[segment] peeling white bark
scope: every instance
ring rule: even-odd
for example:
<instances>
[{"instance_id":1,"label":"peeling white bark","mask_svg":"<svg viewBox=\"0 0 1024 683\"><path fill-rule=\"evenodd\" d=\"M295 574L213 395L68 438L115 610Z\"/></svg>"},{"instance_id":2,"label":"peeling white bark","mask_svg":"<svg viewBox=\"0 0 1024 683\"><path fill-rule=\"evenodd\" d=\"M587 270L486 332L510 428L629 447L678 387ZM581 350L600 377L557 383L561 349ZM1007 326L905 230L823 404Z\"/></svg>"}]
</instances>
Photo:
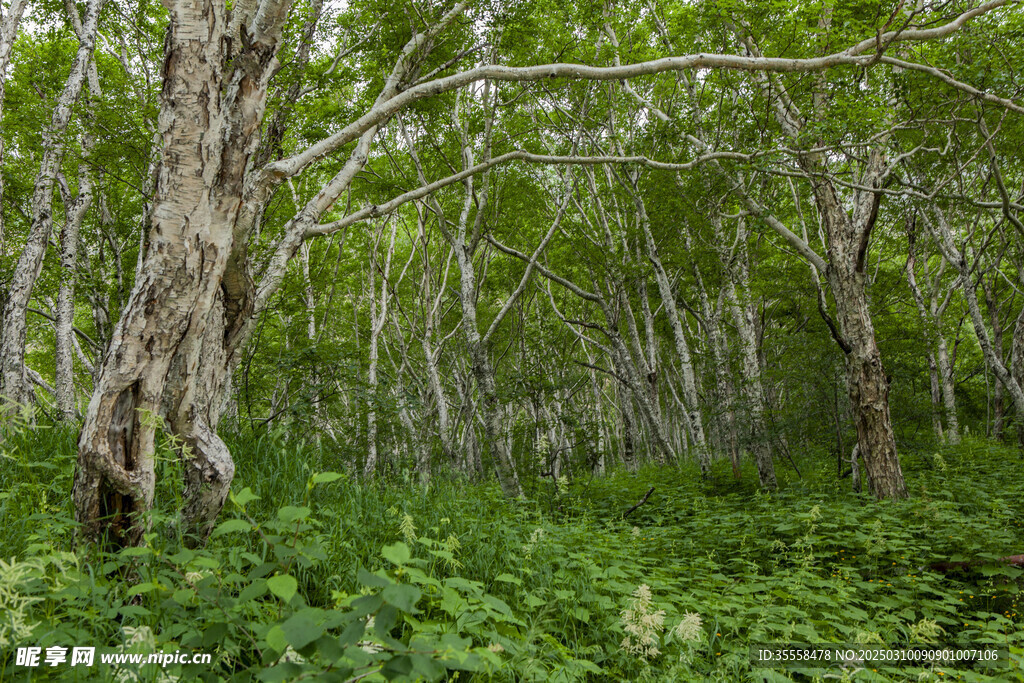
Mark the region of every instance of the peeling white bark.
<instances>
[{"instance_id":1,"label":"peeling white bark","mask_svg":"<svg viewBox=\"0 0 1024 683\"><path fill-rule=\"evenodd\" d=\"M233 242L246 165L257 144L269 79L277 68L276 53L289 0L266 0L255 20L244 19L251 39L232 54L226 53L224 6L214 3L198 5L185 0L168 0L170 23L164 63L162 105L159 120L162 149L146 260L102 362L79 442L79 459L74 488L76 515L86 539L97 539L102 530L109 530L108 541L117 545L138 543L145 526L136 515L151 509L155 484L153 453L155 421L163 403L171 427L182 437L186 464L186 502L182 517L185 532L201 542L206 538L227 494L233 469L229 453L215 433L227 375L222 362L226 330L210 312L225 306L221 288Z\"/></svg>"}]
</instances>

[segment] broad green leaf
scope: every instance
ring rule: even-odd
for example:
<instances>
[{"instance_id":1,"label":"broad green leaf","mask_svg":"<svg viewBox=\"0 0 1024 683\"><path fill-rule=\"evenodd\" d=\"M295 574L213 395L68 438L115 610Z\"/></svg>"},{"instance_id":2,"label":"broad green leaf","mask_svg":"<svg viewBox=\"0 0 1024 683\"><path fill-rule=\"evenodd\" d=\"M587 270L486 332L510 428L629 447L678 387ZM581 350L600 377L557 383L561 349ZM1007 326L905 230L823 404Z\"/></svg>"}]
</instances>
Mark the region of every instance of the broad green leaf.
<instances>
[{"instance_id":1,"label":"broad green leaf","mask_svg":"<svg viewBox=\"0 0 1024 683\"><path fill-rule=\"evenodd\" d=\"M281 624L281 628L289 644L298 651L321 636L324 630L323 626L316 622L316 610L306 609L297 613Z\"/></svg>"},{"instance_id":2,"label":"broad green leaf","mask_svg":"<svg viewBox=\"0 0 1024 683\"><path fill-rule=\"evenodd\" d=\"M266 583L269 590L275 595L282 599L286 603L290 601L297 591L297 582L295 578L286 574L281 575L276 575L268 579Z\"/></svg>"},{"instance_id":3,"label":"broad green leaf","mask_svg":"<svg viewBox=\"0 0 1024 683\"><path fill-rule=\"evenodd\" d=\"M211 536L216 537L232 532L243 531L247 532L252 529L252 525L247 520L239 519L229 519L219 524L213 532Z\"/></svg>"},{"instance_id":4,"label":"broad green leaf","mask_svg":"<svg viewBox=\"0 0 1024 683\"><path fill-rule=\"evenodd\" d=\"M412 613L416 613L415 606L420 598L421 594L420 590L414 586L406 584L392 584L383 589L381 596L385 602L398 608L404 612Z\"/></svg>"},{"instance_id":5,"label":"broad green leaf","mask_svg":"<svg viewBox=\"0 0 1024 683\"><path fill-rule=\"evenodd\" d=\"M409 548L404 542L397 542L397 543L383 547L381 551L381 556L396 565L401 566L407 564L412 556Z\"/></svg>"}]
</instances>

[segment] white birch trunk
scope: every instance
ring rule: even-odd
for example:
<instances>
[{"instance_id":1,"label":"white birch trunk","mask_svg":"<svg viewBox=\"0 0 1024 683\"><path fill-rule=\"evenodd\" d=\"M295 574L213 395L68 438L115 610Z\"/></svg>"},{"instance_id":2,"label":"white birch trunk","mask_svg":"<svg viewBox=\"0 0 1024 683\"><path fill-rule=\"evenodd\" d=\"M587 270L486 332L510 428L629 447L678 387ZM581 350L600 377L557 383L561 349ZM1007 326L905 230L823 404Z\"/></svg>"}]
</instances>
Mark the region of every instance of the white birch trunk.
<instances>
[{"instance_id":1,"label":"white birch trunk","mask_svg":"<svg viewBox=\"0 0 1024 683\"><path fill-rule=\"evenodd\" d=\"M391 235L382 270L380 299L378 304L376 285L376 269L378 265L376 257L372 255L369 270L370 320L368 382L370 404L367 414L367 435L368 443L367 456L364 463L364 476L371 477L375 474L379 460L377 444L378 427L377 422L378 383L377 373L380 337L387 320L390 294L388 279L395 248L397 221L392 224Z\"/></svg>"},{"instance_id":2,"label":"white birch trunk","mask_svg":"<svg viewBox=\"0 0 1024 683\"><path fill-rule=\"evenodd\" d=\"M74 298L80 228L92 201L92 181L90 169L83 163L79 169L79 182L78 193L73 202L66 210L65 224L61 232L61 281L59 287L56 312L55 369L55 395L58 416L65 421L74 420L76 411L74 380L73 347ZM83 142L83 149L91 148L91 139Z\"/></svg>"},{"instance_id":3,"label":"white birch trunk","mask_svg":"<svg viewBox=\"0 0 1024 683\"><path fill-rule=\"evenodd\" d=\"M772 490L778 488L772 458L772 451L765 416L767 410L759 360L753 310L749 302L749 268L747 259L745 226L738 227L736 265L729 273L725 281L726 294L732 307L733 319L740 341L743 388L747 400L750 422L752 447L758 472L760 485L763 489ZM738 289L742 290L742 300L738 293Z\"/></svg>"},{"instance_id":4,"label":"white birch trunk","mask_svg":"<svg viewBox=\"0 0 1024 683\"><path fill-rule=\"evenodd\" d=\"M145 262L100 368L79 442L79 456L74 489L76 515L86 539L95 540L106 530L108 543L131 546L139 542L145 527L138 515L151 509L155 486L153 417L166 404L169 424L182 439L186 470L186 503L182 513L183 530L199 543L206 539L226 497L234 467L228 451L215 432L227 376L223 363L228 328L217 324L217 311L225 321L222 285L233 242L246 166L257 144L269 80L277 67L276 55L289 4L286 0L266 0L253 15L244 16L244 6L236 7L231 22L247 27L248 40L232 54L227 53L225 8L216 2L199 5L182 0L168 0L171 21L165 51L160 129L162 151Z\"/></svg>"},{"instance_id":5,"label":"white birch trunk","mask_svg":"<svg viewBox=\"0 0 1024 683\"><path fill-rule=\"evenodd\" d=\"M28 4L28 0L13 0L5 14L0 10L0 120L2 122L5 92L6 75L19 25L24 11ZM6 255L5 232L4 216L2 211L4 187L2 174L0 174L0 259ZM2 124L0 124L0 168L2 168L4 156L4 138Z\"/></svg>"},{"instance_id":6,"label":"white birch trunk","mask_svg":"<svg viewBox=\"0 0 1024 683\"><path fill-rule=\"evenodd\" d=\"M676 351L681 367L683 402L693 434L699 466L703 475L707 476L710 472L710 454L707 445L691 351L686 337L668 275L663 266L651 233L646 213L641 202L637 203L645 239L648 257L652 264L658 289L672 333Z\"/></svg>"},{"instance_id":7,"label":"white birch trunk","mask_svg":"<svg viewBox=\"0 0 1024 683\"><path fill-rule=\"evenodd\" d=\"M30 389L27 379L24 356L27 332L27 310L36 281L41 271L45 250L51 234L53 221L52 212L53 188L65 151L65 133L88 72L95 44L99 18L105 0L90 0L87 6L78 48L63 90L54 108L49 125L43 133L43 153L31 201L31 223L26 244L13 274L3 312L3 327L0 331L0 396L19 405L30 400Z\"/></svg>"}]
</instances>

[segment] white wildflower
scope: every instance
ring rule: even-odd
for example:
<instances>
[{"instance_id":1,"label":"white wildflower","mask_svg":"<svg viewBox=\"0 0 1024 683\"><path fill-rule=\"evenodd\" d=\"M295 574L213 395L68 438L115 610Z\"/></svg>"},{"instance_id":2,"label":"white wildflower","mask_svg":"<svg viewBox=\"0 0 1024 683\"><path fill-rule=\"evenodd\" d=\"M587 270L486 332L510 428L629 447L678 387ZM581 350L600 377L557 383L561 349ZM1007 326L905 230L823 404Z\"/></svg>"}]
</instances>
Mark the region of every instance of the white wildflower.
<instances>
[{"instance_id":1,"label":"white wildflower","mask_svg":"<svg viewBox=\"0 0 1024 683\"><path fill-rule=\"evenodd\" d=\"M187 572L185 575L185 580L190 586L194 586L209 574L206 572L194 572Z\"/></svg>"},{"instance_id":2,"label":"white wildflower","mask_svg":"<svg viewBox=\"0 0 1024 683\"><path fill-rule=\"evenodd\" d=\"M131 648L132 646L141 645L148 650L155 650L155 637L149 626L142 625L138 627L124 626L122 629L126 638L125 643L125 647Z\"/></svg>"},{"instance_id":3,"label":"white wildflower","mask_svg":"<svg viewBox=\"0 0 1024 683\"><path fill-rule=\"evenodd\" d=\"M568 484L569 486L568 478L564 475L559 476L556 483L557 492L559 496L565 496L568 492Z\"/></svg>"},{"instance_id":4,"label":"white wildflower","mask_svg":"<svg viewBox=\"0 0 1024 683\"><path fill-rule=\"evenodd\" d=\"M661 633L664 629L665 610L652 610L652 594L647 584L642 584L633 592L629 607L621 613L621 624L627 635L620 644L621 648L643 659L651 659L659 655L660 651L657 647Z\"/></svg>"},{"instance_id":5,"label":"white wildflower","mask_svg":"<svg viewBox=\"0 0 1024 683\"><path fill-rule=\"evenodd\" d=\"M463 566L456 556L462 546L458 539L454 534L450 534L444 542L443 549L449 553L450 557L443 557L443 561L448 568L453 570L462 568Z\"/></svg>"},{"instance_id":6,"label":"white wildflower","mask_svg":"<svg viewBox=\"0 0 1024 683\"><path fill-rule=\"evenodd\" d=\"M522 548L524 555L528 558L532 557L532 553L538 544L543 539L544 533L544 529L537 527L532 533L527 543Z\"/></svg>"},{"instance_id":7,"label":"white wildflower","mask_svg":"<svg viewBox=\"0 0 1024 683\"><path fill-rule=\"evenodd\" d=\"M416 530L412 516L406 513L402 518L399 527L400 531L407 543L413 543L417 538Z\"/></svg>"},{"instance_id":8,"label":"white wildflower","mask_svg":"<svg viewBox=\"0 0 1024 683\"><path fill-rule=\"evenodd\" d=\"M10 564L0 560L0 612L6 615L0 625L0 648L6 649L15 643L22 642L30 636L37 623L29 623L27 608L42 599L21 594L19 585L26 579L40 572L43 566L35 560L20 562L12 558Z\"/></svg>"},{"instance_id":9,"label":"white wildflower","mask_svg":"<svg viewBox=\"0 0 1024 683\"><path fill-rule=\"evenodd\" d=\"M305 658L296 651L290 644L282 655L282 661L300 664L306 662Z\"/></svg>"},{"instance_id":10,"label":"white wildflower","mask_svg":"<svg viewBox=\"0 0 1024 683\"><path fill-rule=\"evenodd\" d=\"M679 623L674 630L676 637L681 641L696 641L700 639L702 635L702 620L699 614L686 612L683 618Z\"/></svg>"},{"instance_id":11,"label":"white wildflower","mask_svg":"<svg viewBox=\"0 0 1024 683\"><path fill-rule=\"evenodd\" d=\"M924 618L910 627L910 642L936 643L939 635L945 632L943 628L934 620Z\"/></svg>"}]
</instances>

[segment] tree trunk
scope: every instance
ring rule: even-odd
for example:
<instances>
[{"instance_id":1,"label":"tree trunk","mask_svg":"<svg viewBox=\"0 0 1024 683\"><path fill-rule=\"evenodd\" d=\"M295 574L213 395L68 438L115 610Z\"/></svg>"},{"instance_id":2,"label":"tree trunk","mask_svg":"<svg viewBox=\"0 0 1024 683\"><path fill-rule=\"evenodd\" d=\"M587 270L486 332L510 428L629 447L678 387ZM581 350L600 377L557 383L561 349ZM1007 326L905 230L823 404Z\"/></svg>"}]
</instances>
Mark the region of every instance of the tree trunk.
<instances>
[{"instance_id":1,"label":"tree trunk","mask_svg":"<svg viewBox=\"0 0 1024 683\"><path fill-rule=\"evenodd\" d=\"M8 8L8 12L0 17L0 122L2 122L5 93L6 74L17 32L23 13L28 4L27 0L13 0ZM6 255L5 234L5 224L2 208L4 204L3 199L4 189L3 176L0 172L0 260ZM0 169L3 165L4 151L4 142L3 128L0 124Z\"/></svg>"},{"instance_id":2,"label":"tree trunk","mask_svg":"<svg viewBox=\"0 0 1024 683\"><path fill-rule=\"evenodd\" d=\"M51 234L53 189L65 151L65 133L86 77L93 52L100 13L106 0L89 0L78 49L64 88L56 104L49 125L43 134L43 154L31 201L31 223L26 244L13 274L3 312L3 328L0 332L0 396L19 405L31 400L24 359L27 333L26 315L35 284L41 271L45 250Z\"/></svg>"},{"instance_id":3,"label":"tree trunk","mask_svg":"<svg viewBox=\"0 0 1024 683\"><path fill-rule=\"evenodd\" d=\"M958 444L960 440L959 425L955 397L955 386L953 376L953 369L950 359L945 339L939 330L937 338L936 362L939 375L939 380L944 410L947 422L947 436L950 444Z\"/></svg>"},{"instance_id":4,"label":"tree trunk","mask_svg":"<svg viewBox=\"0 0 1024 683\"><path fill-rule=\"evenodd\" d=\"M184 474L184 503L181 513L181 528L188 545L195 547L204 543L212 530L229 492L235 469L229 449L217 435L217 427L222 414L230 376L227 371L227 350L224 345L223 296L218 292L201 338L188 337L183 341L172 364L164 392L163 410L169 429L182 440L181 452Z\"/></svg>"},{"instance_id":5,"label":"tree trunk","mask_svg":"<svg viewBox=\"0 0 1024 683\"><path fill-rule=\"evenodd\" d=\"M73 347L74 297L80 229L85 216L92 202L92 183L90 169L83 163L79 169L79 182L78 195L66 210L66 220L60 235L61 247L61 281L59 287L56 311L55 366L55 394L58 415L62 421L74 420L76 411L73 365ZM88 148L92 145L84 142L83 147Z\"/></svg>"},{"instance_id":6,"label":"tree trunk","mask_svg":"<svg viewBox=\"0 0 1024 683\"><path fill-rule=\"evenodd\" d=\"M471 256L464 244L456 245L457 259L461 274L460 298L463 312L462 324L468 347L472 371L480 396L480 407L487 443L503 493L508 497L522 497L523 493L501 425L502 406L497 395L493 369L488 350L482 342L477 324L475 275Z\"/></svg>"},{"instance_id":7,"label":"tree trunk","mask_svg":"<svg viewBox=\"0 0 1024 683\"><path fill-rule=\"evenodd\" d=\"M835 298L837 312L843 335L850 348L846 356L850 400L854 411L858 438L859 452L866 471L870 490L877 498L906 498L907 493L895 445L888 402L889 380L884 371L870 316L866 287L866 272L854 267L856 259L840 251L849 245L842 244L840 234L829 241L830 255L829 281Z\"/></svg>"},{"instance_id":8,"label":"tree trunk","mask_svg":"<svg viewBox=\"0 0 1024 683\"><path fill-rule=\"evenodd\" d=\"M1024 385L1024 311L1016 318L1012 340L1011 353L1011 363L1010 374L1018 385ZM1024 414L1018 410L1014 418L1019 446L1024 453Z\"/></svg>"},{"instance_id":9,"label":"tree trunk","mask_svg":"<svg viewBox=\"0 0 1024 683\"><path fill-rule=\"evenodd\" d=\"M915 247L916 243L915 222L914 218L908 218L907 224L908 246L908 256L905 268L912 294L923 322L933 350L928 356L930 370L933 411L933 428L939 441L944 439L942 424L939 414L940 407L946 414L948 429L946 436L951 444L959 443L959 429L956 411L953 378L947 345L941 329L941 320L946 304L939 305L938 299L943 268L938 269L931 284L928 306L925 302L924 294L918 284L915 271L916 261ZM926 279L930 276L926 259L924 265Z\"/></svg>"},{"instance_id":10,"label":"tree trunk","mask_svg":"<svg viewBox=\"0 0 1024 683\"><path fill-rule=\"evenodd\" d=\"M760 487L771 491L777 488L770 439L765 420L766 406L752 309L748 303L748 294L749 273L746 256L746 232L742 226L739 230L736 273L731 268L725 281L726 294L731 306L740 342L743 387L748 406L751 436L751 446L758 471ZM744 296L742 302L737 292L737 283L742 287Z\"/></svg>"},{"instance_id":11,"label":"tree trunk","mask_svg":"<svg viewBox=\"0 0 1024 683\"><path fill-rule=\"evenodd\" d=\"M959 282L978 341L984 357L999 381L1009 393L1018 417L1024 414L1024 385L1011 373L993 347L986 323L977 299L977 285L971 275L973 270L964 254L957 249L951 227L941 209L937 207L930 207L935 216L935 222L929 219L927 212L921 214L927 228L931 231L944 258L960 275ZM1019 344L1018 335L1024 338L1019 317L1015 328L1013 344L1015 351ZM1017 360L1022 357L1011 352L1011 360Z\"/></svg>"},{"instance_id":12,"label":"tree trunk","mask_svg":"<svg viewBox=\"0 0 1024 683\"><path fill-rule=\"evenodd\" d=\"M687 411L688 422L692 428L699 466L703 475L707 476L710 472L710 454L708 450L700 407L697 385L690 348L685 334L669 279L658 254L647 220L642 220L647 248L648 257L654 269L655 278L672 334L681 367L682 385L682 401ZM641 212L641 218L646 219L645 212Z\"/></svg>"},{"instance_id":13,"label":"tree trunk","mask_svg":"<svg viewBox=\"0 0 1024 683\"><path fill-rule=\"evenodd\" d=\"M992 333L992 343L994 351L1005 365L1007 360L1004 351L1003 332L1000 307L998 299L992 285L982 277L980 282L989 316ZM993 389L992 402L993 411L992 432L993 437L1001 440L1003 435L1005 406L1004 401L1004 388L1001 382L996 381ZM1012 357L1008 360L1012 362Z\"/></svg>"},{"instance_id":14,"label":"tree trunk","mask_svg":"<svg viewBox=\"0 0 1024 683\"><path fill-rule=\"evenodd\" d=\"M934 354L929 353L927 359L929 367L930 388L930 392L932 408L932 419L933 431L937 440L941 443L944 439L943 428L941 419L942 401L939 374Z\"/></svg>"},{"instance_id":15,"label":"tree trunk","mask_svg":"<svg viewBox=\"0 0 1024 683\"><path fill-rule=\"evenodd\" d=\"M376 270L379 266L376 256L376 244L371 259L369 277L370 311L369 359L368 380L370 406L367 415L368 450L364 466L364 476L372 477L378 466L377 431L378 380L377 376L379 340L387 320L390 295L390 284L388 280L395 248L397 221L392 224L390 239L381 273L380 301L377 300L376 281Z\"/></svg>"},{"instance_id":16,"label":"tree trunk","mask_svg":"<svg viewBox=\"0 0 1024 683\"><path fill-rule=\"evenodd\" d=\"M231 27L248 26L248 39L232 54L227 53L225 8L218 3L195 4L177 0L169 3L170 23L165 52L160 130L163 143L145 262L100 368L79 441L79 454L73 496L84 539L96 541L104 530L109 530L108 542L116 546L138 544L146 525L136 516L151 509L155 487L154 458L155 414L159 413L167 384L171 382L170 402L178 407L167 416L187 445L186 506L182 520L203 541L221 508L233 470L230 455L215 433L226 366L216 349L225 348L233 330L216 323L248 311L221 311L222 284L232 246L246 166L258 142L258 128L263 115L269 78L276 70L280 35L288 8L288 0L269 0L258 7L238 5Z\"/></svg>"}]
</instances>

